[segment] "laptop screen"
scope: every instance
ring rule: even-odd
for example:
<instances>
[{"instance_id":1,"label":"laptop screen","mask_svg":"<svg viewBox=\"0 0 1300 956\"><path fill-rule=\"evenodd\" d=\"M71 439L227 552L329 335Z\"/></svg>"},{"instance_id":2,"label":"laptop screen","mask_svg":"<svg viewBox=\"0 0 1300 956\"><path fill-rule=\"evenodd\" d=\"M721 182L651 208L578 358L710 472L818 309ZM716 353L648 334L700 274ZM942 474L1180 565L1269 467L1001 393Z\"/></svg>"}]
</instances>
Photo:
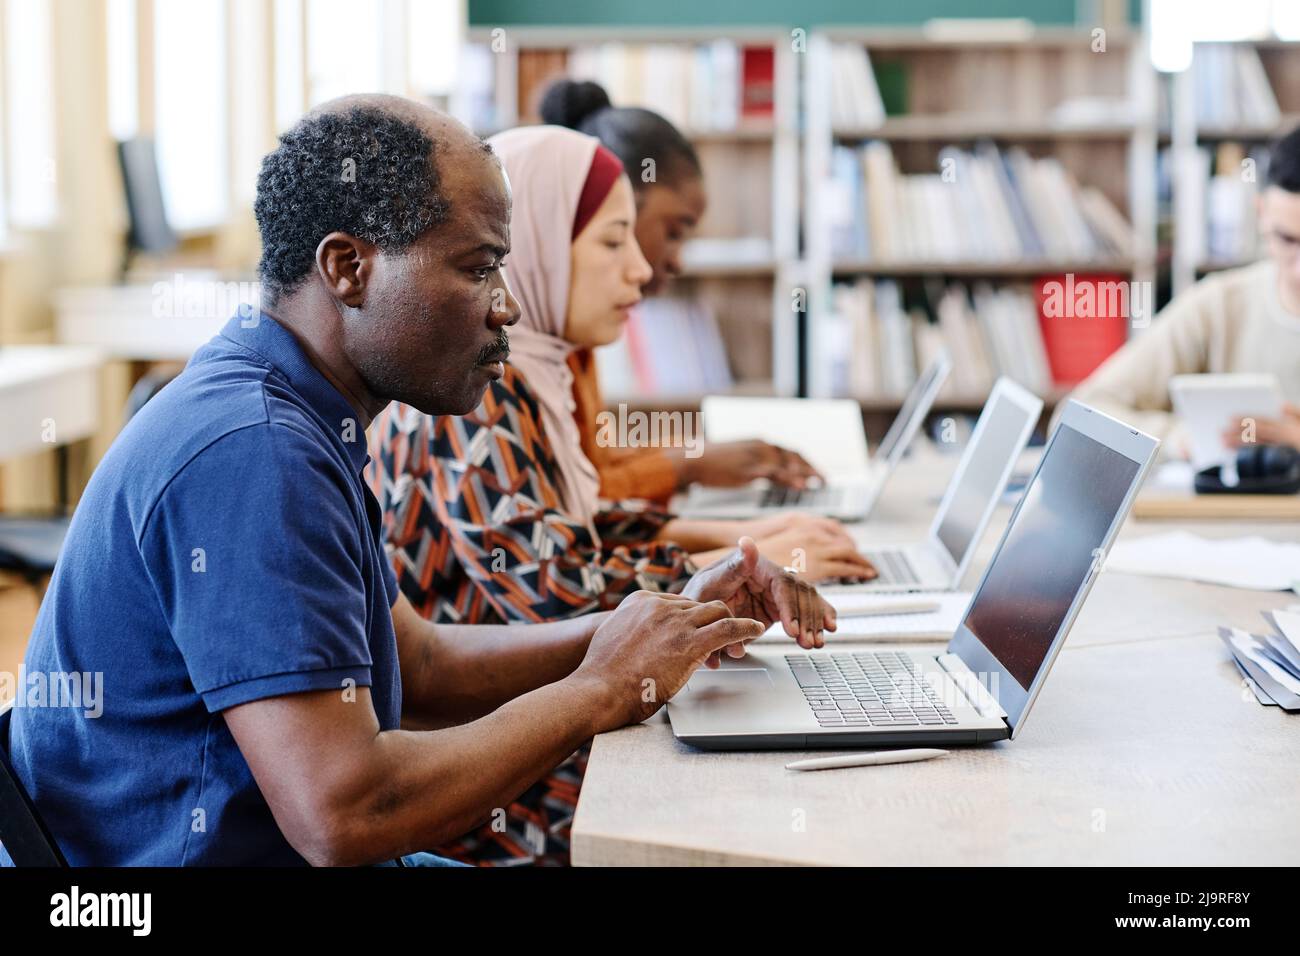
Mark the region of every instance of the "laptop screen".
<instances>
[{"instance_id":1,"label":"laptop screen","mask_svg":"<svg viewBox=\"0 0 1300 956\"><path fill-rule=\"evenodd\" d=\"M877 448L876 460L887 462L902 454L916 429L912 426L915 419L928 413L929 405L925 398L946 378L952 364L945 354L940 354L923 372L906 395L899 412Z\"/></svg>"},{"instance_id":2,"label":"laptop screen","mask_svg":"<svg viewBox=\"0 0 1300 956\"><path fill-rule=\"evenodd\" d=\"M995 392L981 416L982 427L963 457L963 471L939 518L936 533L938 539L956 565L960 566L992 503L1002 493L1003 479L1010 459L1019 453L1029 411L999 391Z\"/></svg>"},{"instance_id":3,"label":"laptop screen","mask_svg":"<svg viewBox=\"0 0 1300 956\"><path fill-rule=\"evenodd\" d=\"M1063 622L1090 571L1096 549L1102 548L1141 464L1074 429L1061 424L994 559L968 609L964 624L1024 690L1029 690Z\"/></svg>"}]
</instances>

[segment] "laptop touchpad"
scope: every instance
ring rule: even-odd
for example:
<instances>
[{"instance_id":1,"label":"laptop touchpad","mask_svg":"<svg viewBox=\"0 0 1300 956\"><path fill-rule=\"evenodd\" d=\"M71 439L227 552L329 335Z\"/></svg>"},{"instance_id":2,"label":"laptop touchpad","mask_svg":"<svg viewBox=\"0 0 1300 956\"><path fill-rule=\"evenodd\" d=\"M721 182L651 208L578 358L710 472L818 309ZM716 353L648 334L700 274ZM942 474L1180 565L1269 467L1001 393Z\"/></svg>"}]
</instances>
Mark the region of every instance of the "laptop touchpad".
<instances>
[{"instance_id":1,"label":"laptop touchpad","mask_svg":"<svg viewBox=\"0 0 1300 956\"><path fill-rule=\"evenodd\" d=\"M714 697L750 693L771 688L772 679L765 668L726 668L717 670L700 669L689 679L686 689L693 694L702 694Z\"/></svg>"}]
</instances>

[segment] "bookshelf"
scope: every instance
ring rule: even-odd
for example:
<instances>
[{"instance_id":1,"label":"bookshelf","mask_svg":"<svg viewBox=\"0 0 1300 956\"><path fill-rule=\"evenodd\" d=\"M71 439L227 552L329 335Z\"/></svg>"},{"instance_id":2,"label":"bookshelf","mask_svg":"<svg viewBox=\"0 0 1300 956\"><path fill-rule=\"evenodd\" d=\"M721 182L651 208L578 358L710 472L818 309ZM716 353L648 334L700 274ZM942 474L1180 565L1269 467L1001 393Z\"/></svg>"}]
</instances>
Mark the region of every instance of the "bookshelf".
<instances>
[{"instance_id":1,"label":"bookshelf","mask_svg":"<svg viewBox=\"0 0 1300 956\"><path fill-rule=\"evenodd\" d=\"M696 234L683 249L683 273L666 292L666 297L701 306L712 316L724 343L731 378L724 390L744 394L795 395L799 386L798 329L791 297L799 276L800 189L798 123L799 77L786 29L740 26L715 29L610 27L472 27L467 36L469 59L486 88L477 95L472 124L483 134L537 120L537 101L545 87L559 76L600 81L616 106L644 106L667 115L694 144L703 167L709 206ZM696 408L704 390L628 381L630 367L600 356L606 401L641 407ZM765 64L770 64L770 106L763 103ZM738 76L724 72L734 52L739 55ZM759 64L759 83L750 83L750 56ZM708 79L696 81L700 68Z\"/></svg>"},{"instance_id":2,"label":"bookshelf","mask_svg":"<svg viewBox=\"0 0 1300 956\"><path fill-rule=\"evenodd\" d=\"M1244 265L1265 254L1258 240L1254 203L1257 183L1264 179L1264 155L1272 140L1300 124L1300 42L1267 38L1256 40L1202 42L1194 44L1192 67L1167 78L1162 90L1161 161L1170 185L1169 210L1161 233L1168 233L1169 284L1174 295L1186 290L1207 273ZM1241 160L1255 159L1255 183L1242 176Z\"/></svg>"},{"instance_id":3,"label":"bookshelf","mask_svg":"<svg viewBox=\"0 0 1300 956\"><path fill-rule=\"evenodd\" d=\"M868 295L897 286L909 321L938 325L938 303L953 286L990 301L989 293L1016 293L1015 309L1032 309L1036 284L1068 273L1143 282L1155 279L1156 217L1157 86L1140 33L1108 28L1100 50L1090 29L1035 26L1006 36L937 37L923 29L874 29L844 25L814 31L805 60L805 262L808 291L804 362L808 394L855 396L868 415L887 416L899 407L901 381L884 388L870 376L836 374L837 350L860 351L861 342L845 337L846 285ZM1014 203L990 182L1014 189L1049 181L1079 205L1085 228L1071 244L1038 242L1034 254L1015 240L1043 230L1043 221L989 217L987 226L978 213ZM935 406L942 411L973 411L983 405L981 386L953 378ZM1055 361L1036 388L1050 404L1066 393L1069 381L1057 381ZM936 332L917 333L911 364L924 365L922 338L934 347ZM972 359L945 334L942 339L960 364ZM1022 210L1037 196L1056 196L1040 188L1020 199ZM1013 328L1034 331L1033 322L1021 314ZM936 218L914 228L918 209ZM1102 222L1098 205L1119 213ZM1017 375L1017 368L994 367L988 371ZM1021 340L1002 341L1004 355ZM888 182L898 200L875 184ZM860 192L844 189L859 176ZM870 322L882 321L870 305Z\"/></svg>"}]
</instances>

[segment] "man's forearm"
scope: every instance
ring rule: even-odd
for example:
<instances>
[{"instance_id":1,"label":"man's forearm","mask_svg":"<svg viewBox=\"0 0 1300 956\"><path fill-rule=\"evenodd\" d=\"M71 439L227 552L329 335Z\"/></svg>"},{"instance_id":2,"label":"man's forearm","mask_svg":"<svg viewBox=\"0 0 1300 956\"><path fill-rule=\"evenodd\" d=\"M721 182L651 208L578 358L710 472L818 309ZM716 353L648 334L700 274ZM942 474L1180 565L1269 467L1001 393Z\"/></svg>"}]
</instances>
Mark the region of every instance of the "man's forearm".
<instances>
[{"instance_id":1,"label":"man's forearm","mask_svg":"<svg viewBox=\"0 0 1300 956\"><path fill-rule=\"evenodd\" d=\"M564 760L593 735L616 726L623 711L607 689L591 679L575 674L516 698L490 714L468 724L429 732L398 730L377 733L363 760L351 762L345 784L336 790L328 805L311 814L318 824L303 828L311 837L297 848L315 864L346 865L372 863L417 851L433 849L473 829Z\"/></svg>"},{"instance_id":2,"label":"man's forearm","mask_svg":"<svg viewBox=\"0 0 1300 956\"><path fill-rule=\"evenodd\" d=\"M470 625L432 624L422 621L401 639L403 695L403 726L418 729L462 723L490 713L508 701L570 675L582 661L592 634L609 613L604 611L567 620L534 624Z\"/></svg>"}]
</instances>

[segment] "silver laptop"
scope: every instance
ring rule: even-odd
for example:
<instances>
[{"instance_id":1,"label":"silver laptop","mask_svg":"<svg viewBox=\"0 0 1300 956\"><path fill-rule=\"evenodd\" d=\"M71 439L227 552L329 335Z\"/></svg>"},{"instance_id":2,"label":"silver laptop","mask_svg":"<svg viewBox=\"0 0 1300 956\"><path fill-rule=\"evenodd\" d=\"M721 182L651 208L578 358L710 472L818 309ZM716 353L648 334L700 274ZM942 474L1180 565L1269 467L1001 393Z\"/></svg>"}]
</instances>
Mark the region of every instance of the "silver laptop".
<instances>
[{"instance_id":1,"label":"silver laptop","mask_svg":"<svg viewBox=\"0 0 1300 956\"><path fill-rule=\"evenodd\" d=\"M826 586L827 593L846 593L912 590L953 590L959 585L1019 457L1031 436L1041 414L1042 400L1004 376L994 385L943 497L925 540L899 546L878 548L864 552L877 569L879 577L869 582Z\"/></svg>"},{"instance_id":2,"label":"silver laptop","mask_svg":"<svg viewBox=\"0 0 1300 956\"><path fill-rule=\"evenodd\" d=\"M701 406L705 434L710 441L760 439L796 451L820 471L827 481L818 487L796 490L760 482L739 489L693 486L680 512L684 518L746 518L792 510L852 520L866 517L923 423L953 366L947 352L941 352L914 383L874 456L869 455L860 406L856 400L787 399L719 396L706 397Z\"/></svg>"},{"instance_id":3,"label":"silver laptop","mask_svg":"<svg viewBox=\"0 0 1300 956\"><path fill-rule=\"evenodd\" d=\"M726 661L719 670L698 670L667 707L675 735L685 742L709 749L793 749L927 743L972 743L1014 738L1020 730L1125 518L1158 448L1158 440L1073 400L1067 406L945 653L844 643L806 652L789 643L754 645L744 659Z\"/></svg>"}]
</instances>

